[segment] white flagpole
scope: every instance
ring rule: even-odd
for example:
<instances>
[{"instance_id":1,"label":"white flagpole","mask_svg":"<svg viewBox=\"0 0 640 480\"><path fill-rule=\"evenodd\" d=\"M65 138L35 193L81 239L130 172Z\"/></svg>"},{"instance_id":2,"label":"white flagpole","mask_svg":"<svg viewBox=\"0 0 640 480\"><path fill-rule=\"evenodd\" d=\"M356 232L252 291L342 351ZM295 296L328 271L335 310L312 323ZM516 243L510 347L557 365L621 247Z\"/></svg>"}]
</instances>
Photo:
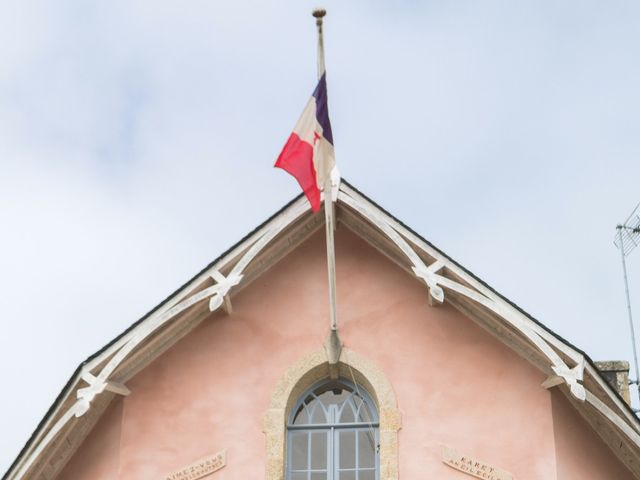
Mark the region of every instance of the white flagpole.
<instances>
[{"instance_id":1,"label":"white flagpole","mask_svg":"<svg viewBox=\"0 0 640 480\"><path fill-rule=\"evenodd\" d=\"M324 184L324 205L326 229L326 238L329 286L330 314L330 323L332 332L337 331L337 312L336 289L335 255L334 238L334 226L335 222L333 205L331 176L328 174ZM323 34L322 28L323 24L323 18L326 14L325 9L316 9L313 12L318 30L318 78L321 78L325 71L324 57Z\"/></svg>"},{"instance_id":2,"label":"white flagpole","mask_svg":"<svg viewBox=\"0 0 640 480\"><path fill-rule=\"evenodd\" d=\"M336 285L335 258L334 235L334 209L332 203L332 187L330 176L325 182L324 193L324 201L326 232L327 252L329 287L331 330L337 331L337 316Z\"/></svg>"}]
</instances>

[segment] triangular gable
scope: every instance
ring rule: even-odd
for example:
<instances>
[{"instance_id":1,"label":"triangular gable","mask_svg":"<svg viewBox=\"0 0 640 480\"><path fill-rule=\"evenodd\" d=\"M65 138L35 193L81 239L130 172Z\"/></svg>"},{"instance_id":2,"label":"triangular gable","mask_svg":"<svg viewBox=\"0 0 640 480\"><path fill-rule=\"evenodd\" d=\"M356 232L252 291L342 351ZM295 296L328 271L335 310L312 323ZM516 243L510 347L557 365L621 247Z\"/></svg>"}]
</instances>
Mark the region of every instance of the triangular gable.
<instances>
[{"instance_id":1,"label":"triangular gable","mask_svg":"<svg viewBox=\"0 0 640 480\"><path fill-rule=\"evenodd\" d=\"M80 365L5 476L9 479L29 478L35 472L47 472L47 479L60 471L116 395L127 395L126 382L209 316L233 311L233 296L324 225L324 216L312 215L305 199L299 196L207 267L130 328ZM606 382L586 354L552 332L344 181L336 192L336 219L424 284L433 305L448 302L495 336L547 375L546 388L560 386L575 407L635 475L640 475L640 469L635 460L640 454L640 423L628 406Z\"/></svg>"}]
</instances>

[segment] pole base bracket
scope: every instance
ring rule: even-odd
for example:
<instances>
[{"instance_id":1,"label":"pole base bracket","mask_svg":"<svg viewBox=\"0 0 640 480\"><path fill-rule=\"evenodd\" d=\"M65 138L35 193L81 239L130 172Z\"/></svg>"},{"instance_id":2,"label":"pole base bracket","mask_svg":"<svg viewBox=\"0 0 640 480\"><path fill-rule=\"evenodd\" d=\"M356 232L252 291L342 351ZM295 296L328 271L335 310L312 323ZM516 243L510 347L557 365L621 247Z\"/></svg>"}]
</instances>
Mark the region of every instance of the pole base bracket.
<instances>
[{"instance_id":1,"label":"pole base bracket","mask_svg":"<svg viewBox=\"0 0 640 480\"><path fill-rule=\"evenodd\" d=\"M329 334L325 342L324 346L327 354L327 358L330 365L337 365L340 359L342 348L342 344L337 330L331 329Z\"/></svg>"}]
</instances>

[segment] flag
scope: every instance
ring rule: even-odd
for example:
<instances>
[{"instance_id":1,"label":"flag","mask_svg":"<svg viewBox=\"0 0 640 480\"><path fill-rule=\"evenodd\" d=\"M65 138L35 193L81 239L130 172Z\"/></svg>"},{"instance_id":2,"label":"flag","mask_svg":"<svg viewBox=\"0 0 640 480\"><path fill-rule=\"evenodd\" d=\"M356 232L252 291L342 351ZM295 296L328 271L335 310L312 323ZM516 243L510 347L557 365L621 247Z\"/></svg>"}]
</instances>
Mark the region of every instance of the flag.
<instances>
[{"instance_id":1,"label":"flag","mask_svg":"<svg viewBox=\"0 0 640 480\"><path fill-rule=\"evenodd\" d=\"M335 163L332 132L328 114L326 79L326 73L323 73L312 95L294 129L278 158L274 166L283 169L296 178L308 200L313 211L317 212L320 208L320 193L330 175Z\"/></svg>"}]
</instances>

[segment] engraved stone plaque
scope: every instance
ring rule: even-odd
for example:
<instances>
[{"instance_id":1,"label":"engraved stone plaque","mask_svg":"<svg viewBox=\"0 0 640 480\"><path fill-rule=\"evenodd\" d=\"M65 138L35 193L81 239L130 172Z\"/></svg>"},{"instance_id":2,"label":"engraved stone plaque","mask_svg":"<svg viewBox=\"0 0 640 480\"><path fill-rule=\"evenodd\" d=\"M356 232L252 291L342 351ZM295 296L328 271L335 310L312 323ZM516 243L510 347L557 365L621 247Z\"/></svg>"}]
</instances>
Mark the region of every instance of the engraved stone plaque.
<instances>
[{"instance_id":1,"label":"engraved stone plaque","mask_svg":"<svg viewBox=\"0 0 640 480\"><path fill-rule=\"evenodd\" d=\"M476 478L487 480L514 480L514 476L510 473L490 465L484 462L459 453L451 447L441 446L442 461L449 466Z\"/></svg>"},{"instance_id":2,"label":"engraved stone plaque","mask_svg":"<svg viewBox=\"0 0 640 480\"><path fill-rule=\"evenodd\" d=\"M223 450L215 454L199 460L179 470L173 472L165 476L165 480L197 480L209 475L223 468L226 464L226 450Z\"/></svg>"}]
</instances>

